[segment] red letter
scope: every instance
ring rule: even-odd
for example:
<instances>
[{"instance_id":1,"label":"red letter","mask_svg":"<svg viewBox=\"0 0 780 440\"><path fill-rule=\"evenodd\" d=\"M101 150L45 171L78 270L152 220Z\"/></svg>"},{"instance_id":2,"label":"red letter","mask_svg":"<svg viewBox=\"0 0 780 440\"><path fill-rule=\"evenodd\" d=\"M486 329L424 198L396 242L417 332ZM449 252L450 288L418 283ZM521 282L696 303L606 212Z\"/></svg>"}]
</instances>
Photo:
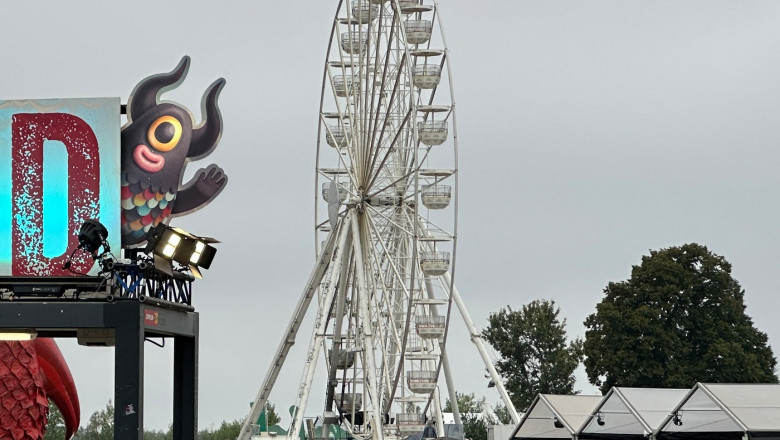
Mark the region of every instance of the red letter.
<instances>
[{"instance_id":1,"label":"red letter","mask_svg":"<svg viewBox=\"0 0 780 440\"><path fill-rule=\"evenodd\" d=\"M63 113L22 113L13 115L12 128L12 176L13 184L12 195L13 215L12 230L12 275L59 276L72 274L62 268L69 252L78 246L78 232L84 220L99 217L99 156L97 139L93 131L87 123L76 116ZM49 259L43 255L43 150L44 140L60 141L65 145L68 155L68 232L68 253ZM87 253L76 252L71 267L73 271L84 273L90 270L94 263Z\"/></svg>"}]
</instances>

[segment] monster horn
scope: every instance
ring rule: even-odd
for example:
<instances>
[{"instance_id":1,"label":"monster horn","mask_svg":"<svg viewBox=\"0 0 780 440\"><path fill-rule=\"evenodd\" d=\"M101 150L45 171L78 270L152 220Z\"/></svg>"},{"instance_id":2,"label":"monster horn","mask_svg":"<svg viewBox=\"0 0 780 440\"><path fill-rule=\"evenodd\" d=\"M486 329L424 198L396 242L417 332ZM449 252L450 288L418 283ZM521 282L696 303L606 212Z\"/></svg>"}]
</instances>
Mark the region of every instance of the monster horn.
<instances>
[{"instance_id":1,"label":"monster horn","mask_svg":"<svg viewBox=\"0 0 780 440\"><path fill-rule=\"evenodd\" d=\"M66 439L70 439L78 428L80 421L80 409L78 396L72 376L67 364L64 359L61 352L53 339L45 338L36 338L34 344L37 352L38 362L44 377L44 386L48 396L57 406L62 414L66 427Z\"/></svg>"},{"instance_id":2,"label":"monster horn","mask_svg":"<svg viewBox=\"0 0 780 440\"><path fill-rule=\"evenodd\" d=\"M130 96L128 106L128 118L132 119L132 115L139 115L151 108L157 105L160 95L166 91L176 87L181 83L186 76L190 64L190 60L189 56L184 56L176 67L170 72L150 76L141 81L135 88Z\"/></svg>"},{"instance_id":3,"label":"monster horn","mask_svg":"<svg viewBox=\"0 0 780 440\"><path fill-rule=\"evenodd\" d=\"M196 160L208 155L216 146L221 136L222 126L222 119L220 111L217 104L219 94L226 82L224 78L220 78L212 83L204 94L201 105L201 111L204 116L204 122L198 127L193 130L191 145L188 155L188 159Z\"/></svg>"}]
</instances>

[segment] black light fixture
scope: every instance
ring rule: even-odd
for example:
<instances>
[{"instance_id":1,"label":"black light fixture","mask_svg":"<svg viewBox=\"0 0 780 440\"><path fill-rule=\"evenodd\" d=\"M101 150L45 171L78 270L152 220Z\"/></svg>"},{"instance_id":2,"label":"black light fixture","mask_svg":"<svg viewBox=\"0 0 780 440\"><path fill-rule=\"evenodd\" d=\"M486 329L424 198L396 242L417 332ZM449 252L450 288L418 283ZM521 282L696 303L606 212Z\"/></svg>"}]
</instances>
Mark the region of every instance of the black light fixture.
<instances>
[{"instance_id":1,"label":"black light fixture","mask_svg":"<svg viewBox=\"0 0 780 440\"><path fill-rule=\"evenodd\" d=\"M682 426L683 424L680 412L675 412L673 415L672 423L677 426Z\"/></svg>"},{"instance_id":2,"label":"black light fixture","mask_svg":"<svg viewBox=\"0 0 780 440\"><path fill-rule=\"evenodd\" d=\"M563 423L556 417L553 417L553 423L555 428L559 428L559 429L564 427Z\"/></svg>"},{"instance_id":3,"label":"black light fixture","mask_svg":"<svg viewBox=\"0 0 780 440\"><path fill-rule=\"evenodd\" d=\"M94 259L97 259L97 251L102 245L104 248L104 252L110 252L110 247L107 241L108 233L107 228L95 219L87 219L82 225L78 234L79 248L87 251L92 254Z\"/></svg>"},{"instance_id":4,"label":"black light fixture","mask_svg":"<svg viewBox=\"0 0 780 440\"><path fill-rule=\"evenodd\" d=\"M67 270L80 275L88 275L84 273L77 272L71 269L72 265L72 258L77 251L82 250L89 252L95 261L110 253L110 247L107 240L108 234L107 228L95 219L86 219L80 228L78 235L78 246L74 248L64 263L62 269ZM104 252L99 256L97 252L102 245ZM102 268L106 261L101 261ZM54 291L47 292L48 293L58 293Z\"/></svg>"},{"instance_id":5,"label":"black light fixture","mask_svg":"<svg viewBox=\"0 0 780 440\"><path fill-rule=\"evenodd\" d=\"M596 414L596 421L599 426L603 426L605 425L604 414L600 412Z\"/></svg>"},{"instance_id":6,"label":"black light fixture","mask_svg":"<svg viewBox=\"0 0 780 440\"><path fill-rule=\"evenodd\" d=\"M195 277L202 278L199 268L209 269L216 253L216 249L210 243L219 242L212 238L196 236L178 228L173 228L161 223L150 229L146 236L147 242L145 253L153 253L155 260L155 268L172 275L172 261L188 267Z\"/></svg>"}]
</instances>

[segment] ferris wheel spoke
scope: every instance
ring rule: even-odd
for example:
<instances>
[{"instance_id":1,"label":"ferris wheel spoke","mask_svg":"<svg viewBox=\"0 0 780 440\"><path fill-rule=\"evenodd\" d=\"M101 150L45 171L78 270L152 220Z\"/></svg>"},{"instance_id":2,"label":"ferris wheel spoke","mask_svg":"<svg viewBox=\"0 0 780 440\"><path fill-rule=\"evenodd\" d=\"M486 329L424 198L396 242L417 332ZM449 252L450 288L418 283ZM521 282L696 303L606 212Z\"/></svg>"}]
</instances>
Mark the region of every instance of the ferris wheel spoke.
<instances>
[{"instance_id":1,"label":"ferris wheel spoke","mask_svg":"<svg viewBox=\"0 0 780 440\"><path fill-rule=\"evenodd\" d=\"M382 73L380 85L380 90L377 105L375 112L377 118L383 114L382 126L380 130L379 142L375 140L376 130L373 131L370 144L374 149L381 142L385 129L388 124L388 118L392 115L391 110L393 107L395 99L397 95L398 88L401 82L401 77L406 59L402 58L400 64L394 67L397 71L394 82L392 91L389 95L389 100L385 103L385 86L391 67L391 51L387 51L382 68ZM385 111L382 113L383 105ZM376 86L376 79L374 83ZM378 93L371 93L375 95ZM378 126L375 124L375 128Z\"/></svg>"},{"instance_id":2,"label":"ferris wheel spoke","mask_svg":"<svg viewBox=\"0 0 780 440\"><path fill-rule=\"evenodd\" d=\"M403 232L409 236L414 236L414 229L409 229L408 225L404 225L388 216L380 210L372 206L368 205L367 209L387 223L398 229L399 232ZM414 228L413 224L411 228Z\"/></svg>"},{"instance_id":3,"label":"ferris wheel spoke","mask_svg":"<svg viewBox=\"0 0 780 440\"><path fill-rule=\"evenodd\" d=\"M377 372L374 348L374 336L371 330L371 315L368 305L368 295L361 295L359 302L361 320L370 324L364 327L363 339L365 348L363 360L365 364L368 386L365 387L371 399L376 403L378 403L380 398L377 388L378 383L376 373ZM353 244L352 248L355 256L357 280L359 292L367 292L367 279L365 271L364 249L367 245L365 237L361 236L361 230L357 214L354 210L350 212L349 219L351 223L351 230L353 237ZM382 424L378 404L372 406L372 417L373 425L380 435L381 439L381 428ZM364 331L369 328L369 333Z\"/></svg>"},{"instance_id":4,"label":"ferris wheel spoke","mask_svg":"<svg viewBox=\"0 0 780 440\"><path fill-rule=\"evenodd\" d=\"M407 283L413 284L415 277L419 276L415 270L410 270L413 265L409 266L405 269L401 269L397 263L399 257L392 252L382 240L377 240L381 248L372 248L375 253L375 260L381 265L380 261L389 263L387 267L382 273L386 273L390 269L395 282L388 286L387 278L383 278L384 284L383 300L386 304L399 303L407 309L401 311L404 317L403 328L400 332L394 315L390 321L390 328L394 342L400 350L399 362L403 362L403 354L407 341L403 335L408 334L413 294L406 287ZM375 236L382 234L372 215L367 215L370 229ZM400 299L396 297L394 301L388 297L391 292L402 294ZM411 247L412 236L408 236L404 241L407 247ZM413 264L411 253L401 260ZM396 246L398 253L401 246ZM402 271L406 272L405 276Z\"/></svg>"},{"instance_id":5,"label":"ferris wheel spoke","mask_svg":"<svg viewBox=\"0 0 780 440\"><path fill-rule=\"evenodd\" d=\"M381 68L381 79L378 83L375 76L372 86L371 99L371 108L374 115L373 125L371 129L372 136L368 143L376 150L376 135L384 97L382 93L385 89L385 83L387 79L388 70L390 66L391 52L387 50ZM393 15L388 40L392 41L395 35L396 29L395 24L397 16ZM375 74L380 70L380 62L383 58L379 56L375 58L374 70ZM380 140L384 129L384 125L386 121L387 112L385 112L385 119L380 130ZM377 46L377 54L380 52ZM379 44L379 39L377 39L377 45ZM376 99L376 106L373 104ZM384 8L380 10L384 13ZM379 88L377 93L377 84Z\"/></svg>"},{"instance_id":6,"label":"ferris wheel spoke","mask_svg":"<svg viewBox=\"0 0 780 440\"><path fill-rule=\"evenodd\" d=\"M363 159L364 172L363 181L367 179L370 172L370 166L371 158L374 153L371 143L367 141L372 131L372 124L374 108L375 90L375 79L373 79L376 73L376 66L377 58L374 56L374 64L372 67L372 54L380 53L382 40L378 37L374 37L372 42L373 46L365 51L364 60L364 64L367 68L365 73L361 79L364 81L364 88L368 93L364 93L360 95L360 100L362 109L362 113L360 122L363 126L363 130L361 130L362 144L367 146L366 154ZM374 36L381 35L379 32L368 32L368 36ZM372 21L369 16L369 22L374 23ZM372 69L374 76L370 73ZM372 13L369 8L369 15ZM373 26L372 23L369 27Z\"/></svg>"},{"instance_id":7,"label":"ferris wheel spoke","mask_svg":"<svg viewBox=\"0 0 780 440\"><path fill-rule=\"evenodd\" d=\"M393 280L397 282L392 286L387 286L387 279L383 279L383 299L386 304L392 304L392 300L386 296L389 291L400 293L405 298L410 298L411 294L406 284L406 279L402 274L397 262L398 258L383 242L379 241L381 248L381 258L375 250L376 260L382 267L376 268L383 271L380 273L385 273L390 269L389 275L393 276ZM368 216L370 227L373 233L378 235L381 233L372 217ZM383 268L386 264L387 268Z\"/></svg>"},{"instance_id":8,"label":"ferris wheel spoke","mask_svg":"<svg viewBox=\"0 0 780 440\"><path fill-rule=\"evenodd\" d=\"M412 112L410 108L404 116L400 126L396 131L386 150L382 159L378 166L374 163L372 163L372 167L377 167L367 187L370 190L381 175L382 171L385 170L385 166L392 155L398 153L398 149L397 144L400 138L405 132L404 127L410 119ZM393 176L389 177L393 179ZM383 191L381 190L376 192Z\"/></svg>"},{"instance_id":9,"label":"ferris wheel spoke","mask_svg":"<svg viewBox=\"0 0 780 440\"><path fill-rule=\"evenodd\" d=\"M428 148L423 148L424 154L417 159L417 164L412 163L409 165L415 172L419 172L420 169L422 169L423 165L427 160L430 154L432 149L431 147L426 147ZM417 150L421 149L420 145L420 141L418 140L415 146L419 149Z\"/></svg>"},{"instance_id":10,"label":"ferris wheel spoke","mask_svg":"<svg viewBox=\"0 0 780 440\"><path fill-rule=\"evenodd\" d=\"M407 287L409 276L402 273L403 269L398 266L398 260L406 261L410 259L412 255L402 256L398 256L402 251L399 249L394 252L383 245L382 249L371 248L374 254L376 270L381 270L384 275L381 279L381 298L377 298L377 305L383 310L392 310L396 304L406 302L411 297L411 293ZM393 323L392 328L394 328L398 325L391 319Z\"/></svg>"},{"instance_id":11,"label":"ferris wheel spoke","mask_svg":"<svg viewBox=\"0 0 780 440\"><path fill-rule=\"evenodd\" d=\"M388 101L385 105L383 113L380 107L383 103L384 96L380 97L376 114L377 119L381 113L384 117L377 137L376 129L373 133L369 145L374 153L369 169L374 170L375 173L367 188L372 185L377 176L376 170L380 170L390 154L394 152L394 146L403 132L409 118L410 110L396 129L391 141L385 147L381 146L386 143L385 138L386 128L392 125L392 117L397 114L393 110L398 94L398 90L401 80L406 59L402 58L401 63L397 68L397 72L394 83L393 88ZM376 161L382 148L386 150L382 164L377 167ZM387 66L383 69L382 86L384 86L387 72Z\"/></svg>"},{"instance_id":12,"label":"ferris wheel spoke","mask_svg":"<svg viewBox=\"0 0 780 440\"><path fill-rule=\"evenodd\" d=\"M398 184L409 180L415 177L415 172L419 169L412 169L408 171L404 171L408 167L403 167L397 171L403 171L404 174L395 174L390 176L383 180L383 182L388 182L383 186L379 187L368 194L368 198L374 197L387 192L392 189L396 189ZM407 193L403 200L410 200L414 199L415 195L414 193L408 195L408 187L412 185L408 183L402 188L396 190L399 192Z\"/></svg>"},{"instance_id":13,"label":"ferris wheel spoke","mask_svg":"<svg viewBox=\"0 0 780 440\"><path fill-rule=\"evenodd\" d=\"M421 236L435 236L442 239L451 240L454 238L451 234L447 232L444 225L439 224L433 220L429 217L424 218L420 217L424 222L420 223Z\"/></svg>"}]
</instances>

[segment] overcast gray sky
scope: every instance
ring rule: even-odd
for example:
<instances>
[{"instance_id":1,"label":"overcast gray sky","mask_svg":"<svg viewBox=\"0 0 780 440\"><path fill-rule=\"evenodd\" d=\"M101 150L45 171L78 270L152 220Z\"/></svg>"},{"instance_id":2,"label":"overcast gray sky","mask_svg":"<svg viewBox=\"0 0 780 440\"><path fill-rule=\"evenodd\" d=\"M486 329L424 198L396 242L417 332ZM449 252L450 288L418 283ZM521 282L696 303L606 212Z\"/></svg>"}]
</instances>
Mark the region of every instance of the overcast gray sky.
<instances>
[{"instance_id":1,"label":"overcast gray sky","mask_svg":"<svg viewBox=\"0 0 780 440\"><path fill-rule=\"evenodd\" d=\"M478 327L483 328L489 313L507 305L516 307L538 298L554 299L561 308L571 336L584 336L583 320L594 308L608 282L627 279L633 266L650 250L697 241L727 258L746 293L747 311L777 350L779 340L780 192L780 55L780 3L769 1L593 1L445 0L439 6L447 33L458 113L460 193L456 283ZM314 166L322 69L336 1L171 1L95 2L75 1L6 2L0 15L0 33L4 38L0 76L0 99L119 96L125 101L139 79L172 69L184 54L193 57L189 75L180 88L164 95L198 112L202 92L217 76L228 79L219 101L225 123L222 140L212 155L195 165L220 164L230 176L228 187L209 207L171 224L222 240L213 266L194 287L194 303L201 316L199 414L201 427L245 417L313 264ZM82 403L83 422L113 396L113 349L87 349L67 340L60 343L74 373ZM146 427L165 428L171 420L171 349L146 345ZM499 397L486 387L482 366L463 326L455 323L448 343L461 353L453 367L457 388L497 402ZM271 397L279 411L293 404L310 329L305 328ZM595 392L580 372L577 387L587 393Z\"/></svg>"}]
</instances>

